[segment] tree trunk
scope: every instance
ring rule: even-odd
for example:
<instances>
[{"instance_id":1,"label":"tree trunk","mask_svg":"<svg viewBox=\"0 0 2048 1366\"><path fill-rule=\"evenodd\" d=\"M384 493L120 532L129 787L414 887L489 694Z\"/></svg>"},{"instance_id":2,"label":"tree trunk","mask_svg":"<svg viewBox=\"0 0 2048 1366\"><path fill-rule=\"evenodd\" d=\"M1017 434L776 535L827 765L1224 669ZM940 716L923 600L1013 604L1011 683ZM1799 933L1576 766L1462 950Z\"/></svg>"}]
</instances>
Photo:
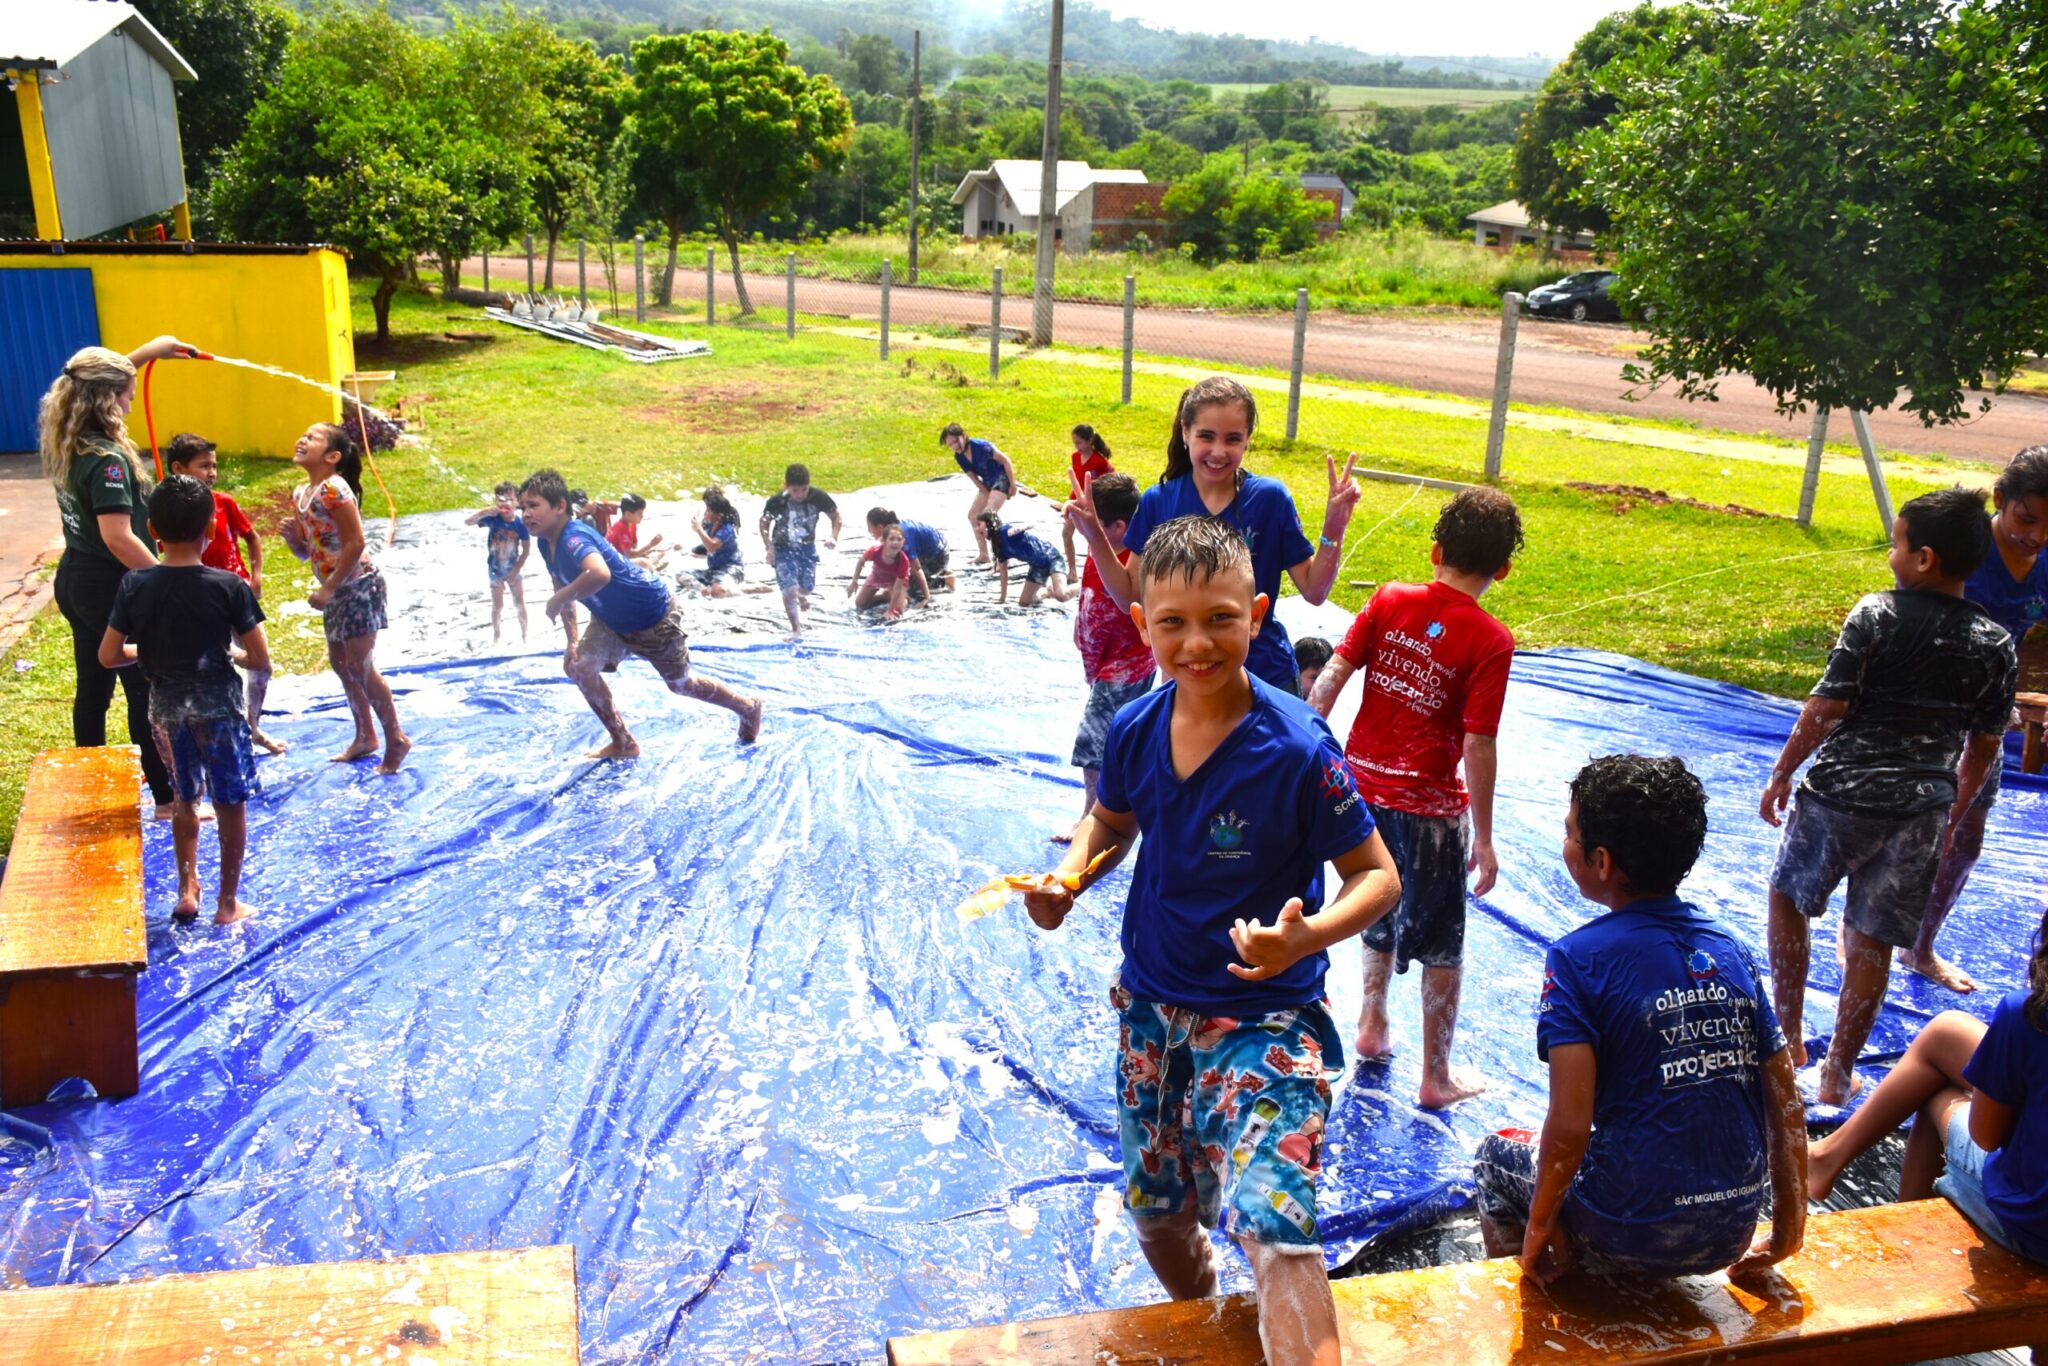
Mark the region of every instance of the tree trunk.
<instances>
[{"instance_id":1,"label":"tree trunk","mask_svg":"<svg viewBox=\"0 0 2048 1366\"><path fill-rule=\"evenodd\" d=\"M664 307L672 305L674 275L677 261L679 230L674 226L670 226L664 263L659 280L656 303Z\"/></svg>"},{"instance_id":2,"label":"tree trunk","mask_svg":"<svg viewBox=\"0 0 2048 1366\"><path fill-rule=\"evenodd\" d=\"M745 284L740 264L738 232L735 228L728 226L723 233L730 257L733 277L740 308L740 316L745 317L751 316L754 312Z\"/></svg>"},{"instance_id":3,"label":"tree trunk","mask_svg":"<svg viewBox=\"0 0 2048 1366\"><path fill-rule=\"evenodd\" d=\"M403 267L384 273L380 278L378 289L373 296L373 308L376 324L376 340L380 345L389 341L389 314L391 301L403 280Z\"/></svg>"},{"instance_id":4,"label":"tree trunk","mask_svg":"<svg viewBox=\"0 0 2048 1366\"><path fill-rule=\"evenodd\" d=\"M554 289L553 274L555 266L557 245L560 231L559 226L550 225L546 229L546 247L545 270L542 289L550 292Z\"/></svg>"},{"instance_id":5,"label":"tree trunk","mask_svg":"<svg viewBox=\"0 0 2048 1366\"><path fill-rule=\"evenodd\" d=\"M442 279L441 290L444 299L452 299L455 290L460 287L459 261L450 253L442 252L439 256L439 267Z\"/></svg>"}]
</instances>

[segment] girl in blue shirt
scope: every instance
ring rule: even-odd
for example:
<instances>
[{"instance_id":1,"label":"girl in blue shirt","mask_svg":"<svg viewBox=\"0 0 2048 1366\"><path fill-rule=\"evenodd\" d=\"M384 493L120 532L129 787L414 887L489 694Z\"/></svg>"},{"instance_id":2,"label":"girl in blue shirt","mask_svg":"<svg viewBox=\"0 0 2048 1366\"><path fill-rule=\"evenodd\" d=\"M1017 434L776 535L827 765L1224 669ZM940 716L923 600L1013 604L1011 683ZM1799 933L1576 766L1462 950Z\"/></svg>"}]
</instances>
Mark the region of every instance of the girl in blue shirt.
<instances>
[{"instance_id":1,"label":"girl in blue shirt","mask_svg":"<svg viewBox=\"0 0 2048 1366\"><path fill-rule=\"evenodd\" d=\"M1018 488L1014 466L1010 458L989 441L968 436L960 423L946 424L941 433L941 443L952 451L959 467L971 480L976 490L968 511L978 548L976 564L990 563L990 548L983 525L984 515L997 514Z\"/></svg>"},{"instance_id":2,"label":"girl in blue shirt","mask_svg":"<svg viewBox=\"0 0 2048 1366\"><path fill-rule=\"evenodd\" d=\"M1901 1168L1899 1200L1918 1200L1935 1193L1946 1196L1990 1239L2028 1259L2048 1265L2048 915L2044 915L2028 968L2028 985L1999 1002L1989 1026L1962 1011L1943 1012L1927 1025L1894 1068L1840 1129L1809 1147L1808 1194L1816 1200L1826 1197L1847 1164L1911 1117L1913 1123Z\"/></svg>"},{"instance_id":3,"label":"girl in blue shirt","mask_svg":"<svg viewBox=\"0 0 2048 1366\"><path fill-rule=\"evenodd\" d=\"M1359 497L1354 456L1341 474L1328 459L1329 490L1318 544L1309 544L1291 495L1283 482L1245 471L1244 460L1257 420L1256 401L1237 380L1213 375L1183 392L1170 436L1167 463L1159 483L1145 492L1124 536L1125 548L1140 553L1154 528L1188 514L1215 516L1235 528L1252 548L1255 592L1266 600L1246 668L1255 676L1290 695L1298 695L1299 671L1288 636L1270 609L1280 594L1283 571L1307 601L1318 605L1327 599L1340 565L1342 539ZM1065 515L1086 539L1110 596L1126 610L1135 596L1135 574L1110 548L1084 488L1077 487Z\"/></svg>"},{"instance_id":4,"label":"girl in blue shirt","mask_svg":"<svg viewBox=\"0 0 2048 1366\"><path fill-rule=\"evenodd\" d=\"M1003 523L994 512L984 512L977 523L977 529L985 538L993 553L999 578L999 604L1007 602L1010 561L1017 560L1026 565L1026 580L1020 592L1019 605L1028 608L1037 602L1041 593L1057 601L1067 601L1079 591L1068 586L1056 558L1058 552L1049 543L1021 526Z\"/></svg>"}]
</instances>

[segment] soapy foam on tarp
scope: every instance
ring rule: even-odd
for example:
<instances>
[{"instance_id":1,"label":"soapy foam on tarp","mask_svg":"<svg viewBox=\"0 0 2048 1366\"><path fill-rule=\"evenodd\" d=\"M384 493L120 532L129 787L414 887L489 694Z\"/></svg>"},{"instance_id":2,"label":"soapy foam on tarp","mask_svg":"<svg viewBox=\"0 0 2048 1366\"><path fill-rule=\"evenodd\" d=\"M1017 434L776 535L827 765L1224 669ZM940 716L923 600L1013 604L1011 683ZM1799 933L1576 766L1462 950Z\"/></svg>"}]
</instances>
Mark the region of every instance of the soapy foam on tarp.
<instances>
[{"instance_id":1,"label":"soapy foam on tarp","mask_svg":"<svg viewBox=\"0 0 2048 1366\"><path fill-rule=\"evenodd\" d=\"M398 626L379 647L418 748L397 778L328 764L348 725L332 678L277 680L271 699L291 753L261 762L266 795L250 808L249 925L172 930L169 828L146 831L152 966L140 981L144 1089L117 1104L68 1099L14 1113L0 1138L0 1274L24 1285L556 1242L576 1245L588 1362L875 1360L891 1333L1140 1304L1160 1297L1119 1212L1108 989L1127 870L1112 876L1055 935L1033 930L1019 906L964 925L951 907L995 873L1053 865L1046 833L1072 820L1080 795L1067 755L1083 695L1067 609L997 612L986 577L891 629L860 629L841 596L871 502L939 524L963 562L965 495L959 480L840 496L847 543L821 569L816 638L787 646L775 595L691 604L694 663L771 701L763 742L742 750L729 714L676 699L638 662L613 679L646 757L629 767L578 759L601 732L561 669L536 562L528 565L533 644L490 650L481 536L452 513L406 519L384 556ZM1519 656L1502 732L1497 832L1503 879L1473 912L1457 1060L1492 1076L1492 1092L1447 1114L1415 1110L1418 995L1412 974L1393 983L1394 1063L1355 1065L1336 1088L1320 1218L1333 1263L1371 1238L1469 1203L1469 1153L1486 1130L1541 1120L1545 1079L1532 1040L1544 945L1588 917L1558 858L1566 780L1588 756L1625 748L1685 754L1710 787L1713 836L1686 892L1724 912L1763 956L1763 881L1777 837L1756 818L1755 799L1796 707L1613 656L1560 652ZM1898 972L1870 1050L1891 1055L1938 1009L1984 1013L2020 979L2037 908L2044 787L2010 769L1979 870L1943 940L1986 987L1962 999ZM1358 952L1335 951L1329 989L1347 1031L1358 1014ZM1831 916L1817 935L1810 1027L1832 1018ZM1344 616L1287 600L1289 629L1337 636ZM643 531L688 536L687 519L655 506ZM1019 500L1012 515L1056 536L1044 503ZM742 509L749 565L760 574L753 502ZM1223 1257L1227 1289L1249 1286L1235 1253Z\"/></svg>"}]
</instances>

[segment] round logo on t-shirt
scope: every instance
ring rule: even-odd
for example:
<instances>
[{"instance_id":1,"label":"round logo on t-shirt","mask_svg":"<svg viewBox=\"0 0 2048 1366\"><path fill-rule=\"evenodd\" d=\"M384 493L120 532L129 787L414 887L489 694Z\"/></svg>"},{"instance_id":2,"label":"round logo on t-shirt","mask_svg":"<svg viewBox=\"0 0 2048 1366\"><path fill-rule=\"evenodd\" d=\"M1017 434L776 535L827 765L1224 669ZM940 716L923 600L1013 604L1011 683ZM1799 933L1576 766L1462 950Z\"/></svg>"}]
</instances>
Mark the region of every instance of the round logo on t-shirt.
<instances>
[{"instance_id":1,"label":"round logo on t-shirt","mask_svg":"<svg viewBox=\"0 0 2048 1366\"><path fill-rule=\"evenodd\" d=\"M1716 975L1718 968L1712 956L1703 950L1695 949L1688 955L1687 964L1689 974L1695 982L1709 979Z\"/></svg>"}]
</instances>

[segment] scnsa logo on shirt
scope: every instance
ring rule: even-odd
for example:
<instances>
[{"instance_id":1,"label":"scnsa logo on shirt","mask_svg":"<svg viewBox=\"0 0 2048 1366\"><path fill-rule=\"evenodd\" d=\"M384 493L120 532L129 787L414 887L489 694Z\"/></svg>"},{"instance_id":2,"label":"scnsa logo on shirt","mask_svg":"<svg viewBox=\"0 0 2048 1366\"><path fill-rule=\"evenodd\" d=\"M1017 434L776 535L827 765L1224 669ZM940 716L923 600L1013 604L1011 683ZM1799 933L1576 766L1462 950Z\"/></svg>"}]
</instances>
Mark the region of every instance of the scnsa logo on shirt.
<instances>
[{"instance_id":1,"label":"scnsa logo on shirt","mask_svg":"<svg viewBox=\"0 0 2048 1366\"><path fill-rule=\"evenodd\" d=\"M1215 815L1209 829L1209 836L1212 847L1208 852L1210 857L1233 859L1244 857L1248 852L1244 847L1248 822L1234 810Z\"/></svg>"},{"instance_id":2,"label":"scnsa logo on shirt","mask_svg":"<svg viewBox=\"0 0 2048 1366\"><path fill-rule=\"evenodd\" d=\"M1687 966L1690 977L1695 981L1705 981L1714 977L1718 971L1718 967L1712 956L1703 950L1694 948L1688 956Z\"/></svg>"},{"instance_id":3,"label":"scnsa logo on shirt","mask_svg":"<svg viewBox=\"0 0 2048 1366\"><path fill-rule=\"evenodd\" d=\"M1332 814L1341 814L1348 810L1360 800L1346 761L1340 758L1327 761L1323 768L1320 779L1320 789L1324 798L1337 801Z\"/></svg>"},{"instance_id":4,"label":"scnsa logo on shirt","mask_svg":"<svg viewBox=\"0 0 2048 1366\"><path fill-rule=\"evenodd\" d=\"M1425 636L1432 641L1441 637L1444 633L1445 628L1442 622L1438 620L1432 620L1425 629Z\"/></svg>"}]
</instances>

